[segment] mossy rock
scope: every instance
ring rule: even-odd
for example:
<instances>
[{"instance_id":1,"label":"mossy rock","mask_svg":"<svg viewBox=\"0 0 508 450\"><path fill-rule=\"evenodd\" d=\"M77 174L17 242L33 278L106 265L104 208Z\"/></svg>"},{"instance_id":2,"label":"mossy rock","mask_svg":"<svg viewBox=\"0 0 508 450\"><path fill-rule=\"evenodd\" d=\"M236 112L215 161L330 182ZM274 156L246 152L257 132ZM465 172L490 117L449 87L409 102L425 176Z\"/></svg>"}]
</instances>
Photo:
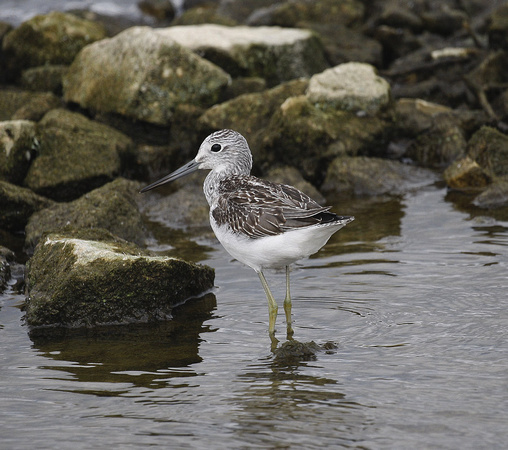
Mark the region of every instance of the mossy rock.
<instances>
[{"instance_id":1,"label":"mossy rock","mask_svg":"<svg viewBox=\"0 0 508 450\"><path fill-rule=\"evenodd\" d=\"M35 213L30 219L26 227L26 248L29 252L36 246L39 240L44 233L61 229L68 225L78 228L103 228L126 240L134 242L141 245L145 243L146 232L141 214L138 209L136 201L139 195L140 183L119 178L84 195L78 199L68 203L55 203L50 206Z\"/></svg>"},{"instance_id":2,"label":"mossy rock","mask_svg":"<svg viewBox=\"0 0 508 450\"><path fill-rule=\"evenodd\" d=\"M48 207L54 203L53 201L44 197L38 195L29 189L25 188L0 180L0 228L14 232L23 231L30 218L35 212Z\"/></svg>"},{"instance_id":3,"label":"mossy rock","mask_svg":"<svg viewBox=\"0 0 508 450\"><path fill-rule=\"evenodd\" d=\"M66 230L59 233L46 235L40 242L27 265L26 286L27 297L25 307L27 324L32 327L48 326L87 327L110 324L139 323L170 319L173 307L184 302L188 298L198 296L213 286L215 272L211 268L186 262L175 258L150 255L138 247L113 236L104 230Z\"/></svg>"},{"instance_id":4,"label":"mossy rock","mask_svg":"<svg viewBox=\"0 0 508 450\"><path fill-rule=\"evenodd\" d=\"M104 184L113 179L119 174L123 157L131 152L133 148L133 142L126 136L110 127L90 120L80 114L59 109L48 112L39 124L40 147L38 156L31 165L25 180L25 184L37 193L59 201L68 201L79 197L85 193Z\"/></svg>"},{"instance_id":5,"label":"mossy rock","mask_svg":"<svg viewBox=\"0 0 508 450\"><path fill-rule=\"evenodd\" d=\"M24 69L49 64L70 64L81 49L91 43L106 37L106 31L100 24L79 18L71 14L60 12L52 12L45 15L38 15L25 22L7 34L3 42L3 49L6 55L7 67L15 75L19 73Z\"/></svg>"}]
</instances>

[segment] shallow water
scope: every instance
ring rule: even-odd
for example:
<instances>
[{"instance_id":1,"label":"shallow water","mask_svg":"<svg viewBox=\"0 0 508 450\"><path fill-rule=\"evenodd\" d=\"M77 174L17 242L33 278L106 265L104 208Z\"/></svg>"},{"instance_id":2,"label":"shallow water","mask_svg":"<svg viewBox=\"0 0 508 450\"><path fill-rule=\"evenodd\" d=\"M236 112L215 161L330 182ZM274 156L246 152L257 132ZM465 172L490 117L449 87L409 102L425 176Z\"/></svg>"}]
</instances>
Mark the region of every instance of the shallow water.
<instances>
[{"instance_id":1,"label":"shallow water","mask_svg":"<svg viewBox=\"0 0 508 450\"><path fill-rule=\"evenodd\" d=\"M112 327L97 334L30 338L18 307L24 298L9 291L0 296L0 343L1 367L0 388L0 441L2 448L100 448L113 445L131 449L154 445L177 448L317 448L329 447L380 448L505 448L507 438L508 392L508 222L465 211L440 186L430 186L399 199L352 200L335 209L357 216L355 221L335 235L323 251L293 268L292 281L295 340L336 345L317 353L315 360L287 363L274 359L267 333L268 314L265 296L254 272L233 261L213 239L202 238L195 258L216 268L216 290L202 299L195 299L177 309L173 322L146 327ZM279 300L284 296L284 273L270 273L268 278ZM278 338L284 341L284 319L281 307L278 319ZM164 250L170 245L167 229L158 245ZM180 243L179 252L190 254Z\"/></svg>"}]
</instances>

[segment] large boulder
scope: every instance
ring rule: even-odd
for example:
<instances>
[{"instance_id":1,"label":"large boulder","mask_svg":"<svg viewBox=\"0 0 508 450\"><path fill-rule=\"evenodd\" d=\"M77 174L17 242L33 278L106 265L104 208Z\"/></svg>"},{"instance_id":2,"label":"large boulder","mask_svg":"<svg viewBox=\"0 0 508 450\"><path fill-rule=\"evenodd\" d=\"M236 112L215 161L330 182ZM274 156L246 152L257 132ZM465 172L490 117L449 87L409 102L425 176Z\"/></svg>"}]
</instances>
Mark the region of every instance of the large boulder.
<instances>
[{"instance_id":1,"label":"large boulder","mask_svg":"<svg viewBox=\"0 0 508 450\"><path fill-rule=\"evenodd\" d=\"M37 145L35 123L30 121L22 120L16 121L8 121L0 122L0 180L4 180L11 183L20 184L24 179L29 167Z\"/></svg>"},{"instance_id":2,"label":"large boulder","mask_svg":"<svg viewBox=\"0 0 508 450\"><path fill-rule=\"evenodd\" d=\"M203 25L170 27L160 31L162 35L172 38L180 44L197 52L224 69L233 76L258 76L266 79L268 84L272 86L288 80L300 77L308 77L328 67L320 41L308 30L290 28L270 27L248 27L244 26L230 27L212 24Z\"/></svg>"},{"instance_id":3,"label":"large boulder","mask_svg":"<svg viewBox=\"0 0 508 450\"><path fill-rule=\"evenodd\" d=\"M215 272L211 268L194 264L175 258L163 256L153 256L134 245L117 238L103 230L92 230L68 231L47 235L41 240L27 265L26 284L26 321L30 327L48 326L87 327L109 324L137 323L171 319L172 308L191 297L198 296L213 286Z\"/></svg>"},{"instance_id":4,"label":"large boulder","mask_svg":"<svg viewBox=\"0 0 508 450\"><path fill-rule=\"evenodd\" d=\"M99 41L84 48L75 59L64 79L63 87L65 100L96 111L115 113L139 120L159 125L166 125L170 123L175 109L179 104L188 103L204 106L210 106L218 101L221 92L230 82L230 76L220 68L177 43L165 29L154 29L147 27L132 27L112 38Z\"/></svg>"},{"instance_id":5,"label":"large boulder","mask_svg":"<svg viewBox=\"0 0 508 450\"><path fill-rule=\"evenodd\" d=\"M7 34L3 41L3 50L6 56L7 68L14 74L18 74L22 70L30 67L41 66L47 64L70 64L81 49L88 44L106 37L106 31L100 24L79 18L71 14L59 12L52 12L46 15L38 15L25 22Z\"/></svg>"},{"instance_id":6,"label":"large boulder","mask_svg":"<svg viewBox=\"0 0 508 450\"><path fill-rule=\"evenodd\" d=\"M132 150L133 144L130 139L115 129L88 119L80 114L58 109L53 110L46 114L39 124L40 146L39 155L32 163L25 179L25 184L37 193L61 201L68 201L79 197L85 193L110 181L120 173L122 157L128 154Z\"/></svg>"},{"instance_id":7,"label":"large boulder","mask_svg":"<svg viewBox=\"0 0 508 450\"><path fill-rule=\"evenodd\" d=\"M37 211L51 206L54 202L51 200L36 194L29 189L25 188L0 180L0 228L14 232L23 231L30 217Z\"/></svg>"},{"instance_id":8,"label":"large boulder","mask_svg":"<svg viewBox=\"0 0 508 450\"><path fill-rule=\"evenodd\" d=\"M136 201L139 196L140 183L119 178L84 195L78 199L68 203L56 203L33 214L26 227L26 246L27 250L33 250L42 235L47 232L56 231L66 226L70 225L76 228L103 228L126 240L134 242L141 245L145 243L146 231Z\"/></svg>"}]
</instances>

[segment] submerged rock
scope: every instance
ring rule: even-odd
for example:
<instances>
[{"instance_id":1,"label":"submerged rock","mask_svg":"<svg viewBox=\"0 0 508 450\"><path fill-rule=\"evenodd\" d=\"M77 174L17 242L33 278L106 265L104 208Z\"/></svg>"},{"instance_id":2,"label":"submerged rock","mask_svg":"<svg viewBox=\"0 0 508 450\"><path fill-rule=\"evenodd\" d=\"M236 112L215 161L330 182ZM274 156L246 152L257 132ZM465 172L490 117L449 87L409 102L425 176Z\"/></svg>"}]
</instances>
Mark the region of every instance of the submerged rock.
<instances>
[{"instance_id":1,"label":"submerged rock","mask_svg":"<svg viewBox=\"0 0 508 450\"><path fill-rule=\"evenodd\" d=\"M214 270L208 267L189 263L175 258L150 255L138 247L117 238L104 230L92 230L70 231L47 235L41 240L27 266L26 285L27 298L25 303L26 321L32 327L46 326L87 327L109 324L137 323L170 319L172 308L188 299L201 294L213 286Z\"/></svg>"},{"instance_id":2,"label":"submerged rock","mask_svg":"<svg viewBox=\"0 0 508 450\"><path fill-rule=\"evenodd\" d=\"M120 172L122 158L132 150L133 144L129 138L111 127L92 121L80 114L62 110L53 110L46 114L39 124L40 144L39 155L31 165L25 180L25 184L37 193L61 201L66 201L74 199L93 189L110 181Z\"/></svg>"},{"instance_id":3,"label":"submerged rock","mask_svg":"<svg viewBox=\"0 0 508 450\"><path fill-rule=\"evenodd\" d=\"M14 232L23 231L29 219L35 212L48 207L54 203L53 201L44 197L38 195L29 189L25 188L0 180L0 228Z\"/></svg>"},{"instance_id":4,"label":"submerged rock","mask_svg":"<svg viewBox=\"0 0 508 450\"><path fill-rule=\"evenodd\" d=\"M25 177L33 157L37 145L35 123L30 121L21 120L11 121L0 122L0 179L16 184L20 184Z\"/></svg>"},{"instance_id":5,"label":"submerged rock","mask_svg":"<svg viewBox=\"0 0 508 450\"><path fill-rule=\"evenodd\" d=\"M222 91L230 82L230 76L220 68L177 43L166 29L154 29L147 27L132 27L112 38L99 41L84 48L75 59L64 79L64 97L66 101L73 102L96 111L117 113L124 116L159 125L166 125L170 123L176 106L183 103L189 103L201 106L210 106L217 102Z\"/></svg>"},{"instance_id":6,"label":"submerged rock","mask_svg":"<svg viewBox=\"0 0 508 450\"><path fill-rule=\"evenodd\" d=\"M124 239L141 245L145 243L146 230L136 202L141 183L119 178L114 181L92 191L69 203L56 203L47 208L40 210L31 217L26 227L26 242L25 246L28 251L33 250L43 234L49 232L53 232L69 225L78 228L103 228Z\"/></svg>"},{"instance_id":7,"label":"submerged rock","mask_svg":"<svg viewBox=\"0 0 508 450\"><path fill-rule=\"evenodd\" d=\"M244 26L232 27L210 24L204 25L172 27L160 31L162 35L173 39L180 44L196 52L221 67L233 76L258 76L266 79L268 84L272 86L288 80L300 77L307 77L328 67L321 44L317 38L310 31L301 29L272 27L248 27Z\"/></svg>"}]
</instances>

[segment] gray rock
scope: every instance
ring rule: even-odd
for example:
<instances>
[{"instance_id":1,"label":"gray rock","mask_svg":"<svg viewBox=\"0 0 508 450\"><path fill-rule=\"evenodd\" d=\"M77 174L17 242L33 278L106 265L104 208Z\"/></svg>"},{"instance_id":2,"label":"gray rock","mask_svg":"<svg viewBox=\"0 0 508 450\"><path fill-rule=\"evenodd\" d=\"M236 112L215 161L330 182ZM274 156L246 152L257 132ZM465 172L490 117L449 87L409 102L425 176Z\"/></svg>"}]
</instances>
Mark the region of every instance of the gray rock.
<instances>
[{"instance_id":1,"label":"gray rock","mask_svg":"<svg viewBox=\"0 0 508 450\"><path fill-rule=\"evenodd\" d=\"M120 178L84 195L75 201L67 203L58 203L37 212L30 218L26 227L26 248L32 251L43 234L50 231L55 231L69 225L78 228L103 228L126 240L134 242L141 245L145 243L146 232L141 215L138 209L137 201L139 196L140 183Z\"/></svg>"},{"instance_id":2,"label":"gray rock","mask_svg":"<svg viewBox=\"0 0 508 450\"><path fill-rule=\"evenodd\" d=\"M248 27L244 26L232 27L210 24L203 25L170 27L160 31L162 35L172 38L180 44L197 52L221 67L233 76L258 76L266 79L268 84L272 86L291 79L310 76L325 69L328 65L325 59L322 46L317 38L308 30L290 28L270 27Z\"/></svg>"},{"instance_id":3,"label":"gray rock","mask_svg":"<svg viewBox=\"0 0 508 450\"><path fill-rule=\"evenodd\" d=\"M333 67L311 77L306 95L312 104L324 105L348 111L355 112L363 111L369 114L375 114L382 108L388 105L390 98L390 86L387 81L376 75L375 68L369 64L352 62Z\"/></svg>"},{"instance_id":4,"label":"gray rock","mask_svg":"<svg viewBox=\"0 0 508 450\"><path fill-rule=\"evenodd\" d=\"M114 129L90 120L80 114L62 110L53 110L46 114L39 124L40 142L40 150L39 155L31 165L25 180L25 184L37 193L61 201L73 200L87 192L110 181L120 172L121 158L132 150L133 144L129 138Z\"/></svg>"},{"instance_id":5,"label":"gray rock","mask_svg":"<svg viewBox=\"0 0 508 450\"><path fill-rule=\"evenodd\" d=\"M15 184L20 184L25 177L37 147L35 123L30 121L22 120L10 121L0 122L0 179Z\"/></svg>"},{"instance_id":6,"label":"gray rock","mask_svg":"<svg viewBox=\"0 0 508 450\"><path fill-rule=\"evenodd\" d=\"M467 151L469 157L477 162L482 169L492 178L501 177L508 178L508 136L491 127L484 126L474 134L468 142Z\"/></svg>"},{"instance_id":7,"label":"gray rock","mask_svg":"<svg viewBox=\"0 0 508 450\"><path fill-rule=\"evenodd\" d=\"M173 307L194 296L198 296L213 286L214 272L210 267L192 264L176 258L150 255L138 247L121 240L103 230L87 230L69 231L47 235L41 240L27 266L26 285L27 298L25 303L26 321L30 327L50 326L87 327L110 324L137 323L170 319Z\"/></svg>"},{"instance_id":8,"label":"gray rock","mask_svg":"<svg viewBox=\"0 0 508 450\"><path fill-rule=\"evenodd\" d=\"M15 232L23 231L29 219L35 212L48 207L53 204L53 201L44 197L38 195L28 189L0 180L0 228Z\"/></svg>"},{"instance_id":9,"label":"gray rock","mask_svg":"<svg viewBox=\"0 0 508 450\"><path fill-rule=\"evenodd\" d=\"M496 181L488 187L480 194L473 200L473 204L481 208L488 209L498 208L508 206L508 181Z\"/></svg>"},{"instance_id":10,"label":"gray rock","mask_svg":"<svg viewBox=\"0 0 508 450\"><path fill-rule=\"evenodd\" d=\"M154 29L147 27L133 27L110 39L105 39L85 47L75 59L64 79L64 97L66 101L79 103L82 107L104 112L111 112L155 124L166 125L170 123L176 106L183 103L189 103L201 106L210 106L218 101L221 92L230 82L230 77L223 70L177 43L166 29Z\"/></svg>"},{"instance_id":11,"label":"gray rock","mask_svg":"<svg viewBox=\"0 0 508 450\"><path fill-rule=\"evenodd\" d=\"M166 227L179 229L192 230L198 230L209 229L209 207L204 195L202 186L206 173L198 173L188 178L184 181L177 181L172 184L174 191L167 195L161 195L158 193L149 194L143 196L143 211L150 221L162 224Z\"/></svg>"},{"instance_id":12,"label":"gray rock","mask_svg":"<svg viewBox=\"0 0 508 450\"><path fill-rule=\"evenodd\" d=\"M59 12L52 12L46 15L38 15L25 22L7 34L3 41L3 49L6 55L7 67L14 73L18 73L29 67L41 66L47 64L70 64L81 49L92 42L105 38L106 33L103 27L96 23L81 19L71 14Z\"/></svg>"},{"instance_id":13,"label":"gray rock","mask_svg":"<svg viewBox=\"0 0 508 450\"><path fill-rule=\"evenodd\" d=\"M435 181L436 177L431 171L408 165L395 161L378 158L360 157L339 157L334 159L328 168L326 178L321 188L326 193L342 193L361 196L390 195L400 195L412 189L424 186Z\"/></svg>"}]
</instances>

